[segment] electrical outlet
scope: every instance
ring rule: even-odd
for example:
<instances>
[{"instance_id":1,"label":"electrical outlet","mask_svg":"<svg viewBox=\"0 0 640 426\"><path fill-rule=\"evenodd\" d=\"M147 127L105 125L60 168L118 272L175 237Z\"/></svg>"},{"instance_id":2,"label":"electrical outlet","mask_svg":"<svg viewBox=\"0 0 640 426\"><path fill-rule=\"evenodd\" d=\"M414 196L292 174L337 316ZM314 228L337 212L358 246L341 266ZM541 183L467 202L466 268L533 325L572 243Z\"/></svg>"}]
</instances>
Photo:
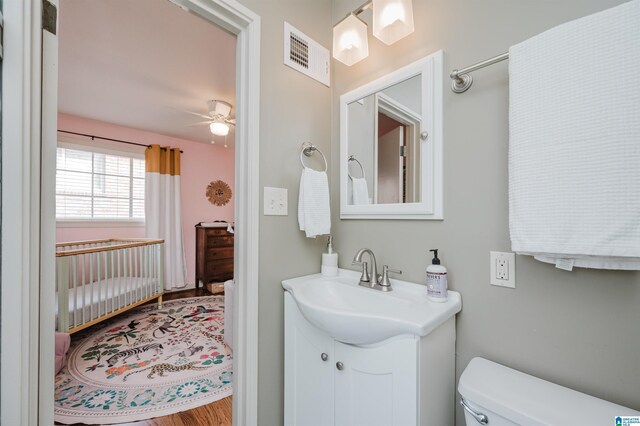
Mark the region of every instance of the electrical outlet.
<instances>
[{"instance_id":1,"label":"electrical outlet","mask_svg":"<svg viewBox=\"0 0 640 426\"><path fill-rule=\"evenodd\" d=\"M513 288L515 288L515 257L514 253L496 252L491 251L490 254L490 284L492 285Z\"/></svg>"},{"instance_id":2,"label":"electrical outlet","mask_svg":"<svg viewBox=\"0 0 640 426\"><path fill-rule=\"evenodd\" d=\"M500 255L496 257L496 278L499 280L509 280L509 275L508 271L509 267L509 262L504 258L504 256L500 256Z\"/></svg>"}]
</instances>

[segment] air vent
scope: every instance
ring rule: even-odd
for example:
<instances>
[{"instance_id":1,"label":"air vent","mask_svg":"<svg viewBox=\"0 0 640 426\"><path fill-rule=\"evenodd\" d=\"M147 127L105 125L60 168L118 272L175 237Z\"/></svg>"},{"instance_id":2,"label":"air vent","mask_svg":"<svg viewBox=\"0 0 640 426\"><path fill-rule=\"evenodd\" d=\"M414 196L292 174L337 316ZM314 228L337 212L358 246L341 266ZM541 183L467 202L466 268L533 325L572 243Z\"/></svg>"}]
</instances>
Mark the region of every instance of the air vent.
<instances>
[{"instance_id":1,"label":"air vent","mask_svg":"<svg viewBox=\"0 0 640 426\"><path fill-rule=\"evenodd\" d=\"M286 22L284 24L284 64L318 81L327 86L330 86L330 70L329 51L325 48Z\"/></svg>"}]
</instances>

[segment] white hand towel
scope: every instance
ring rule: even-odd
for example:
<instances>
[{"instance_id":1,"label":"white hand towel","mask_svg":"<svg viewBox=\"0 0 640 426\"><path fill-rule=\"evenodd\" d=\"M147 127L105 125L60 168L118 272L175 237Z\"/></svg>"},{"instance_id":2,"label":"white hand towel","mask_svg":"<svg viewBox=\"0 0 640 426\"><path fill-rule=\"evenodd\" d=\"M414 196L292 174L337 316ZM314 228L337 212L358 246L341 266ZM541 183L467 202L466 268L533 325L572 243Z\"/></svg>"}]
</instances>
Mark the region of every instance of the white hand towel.
<instances>
[{"instance_id":1,"label":"white hand towel","mask_svg":"<svg viewBox=\"0 0 640 426\"><path fill-rule=\"evenodd\" d=\"M609 269L640 269L640 82L620 72L640 68L640 0L635 0L607 10L561 25L513 47L509 51L510 94L509 215L512 250L568 270L574 266Z\"/></svg>"},{"instance_id":2,"label":"white hand towel","mask_svg":"<svg viewBox=\"0 0 640 426\"><path fill-rule=\"evenodd\" d=\"M300 183L300 188L298 208L298 217L300 230L305 232L307 237L311 238L321 235L330 234L331 222L328 180L326 172L322 171L318 171L305 167L302 172Z\"/></svg>"},{"instance_id":3,"label":"white hand towel","mask_svg":"<svg viewBox=\"0 0 640 426\"><path fill-rule=\"evenodd\" d=\"M364 205L369 204L369 196L367 182L365 178L351 178L352 194L352 205Z\"/></svg>"}]
</instances>

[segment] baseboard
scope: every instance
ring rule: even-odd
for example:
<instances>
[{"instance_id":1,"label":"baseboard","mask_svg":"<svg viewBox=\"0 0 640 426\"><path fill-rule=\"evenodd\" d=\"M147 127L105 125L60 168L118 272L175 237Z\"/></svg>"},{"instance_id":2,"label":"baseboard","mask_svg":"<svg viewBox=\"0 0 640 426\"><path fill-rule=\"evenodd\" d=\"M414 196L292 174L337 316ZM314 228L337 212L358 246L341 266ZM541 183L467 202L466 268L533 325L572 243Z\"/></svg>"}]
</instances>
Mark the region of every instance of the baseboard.
<instances>
[{"instance_id":1,"label":"baseboard","mask_svg":"<svg viewBox=\"0 0 640 426\"><path fill-rule=\"evenodd\" d=\"M165 293L170 293L182 291L191 289L195 289L195 283L187 283L186 287L174 288L170 290L165 290Z\"/></svg>"}]
</instances>

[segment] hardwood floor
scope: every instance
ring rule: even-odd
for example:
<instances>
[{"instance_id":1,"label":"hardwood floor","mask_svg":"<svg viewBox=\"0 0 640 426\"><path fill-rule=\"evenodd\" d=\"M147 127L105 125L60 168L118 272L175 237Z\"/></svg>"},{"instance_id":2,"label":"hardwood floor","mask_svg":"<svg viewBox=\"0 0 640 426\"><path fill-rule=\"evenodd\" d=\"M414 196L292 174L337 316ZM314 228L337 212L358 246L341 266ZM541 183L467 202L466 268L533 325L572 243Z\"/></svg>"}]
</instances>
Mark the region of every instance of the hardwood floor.
<instances>
[{"instance_id":1,"label":"hardwood floor","mask_svg":"<svg viewBox=\"0 0 640 426\"><path fill-rule=\"evenodd\" d=\"M136 422L119 424L119 426L221 426L232 426L232 397L230 396L206 405L190 410L174 414ZM165 294L163 298L165 302L171 300L183 298L206 296L212 295L204 288L199 288L173 292ZM83 426L84 424L78 423L73 426Z\"/></svg>"},{"instance_id":2,"label":"hardwood floor","mask_svg":"<svg viewBox=\"0 0 640 426\"><path fill-rule=\"evenodd\" d=\"M138 422L122 424L119 426L170 426L201 426L210 425L215 426L219 425L232 426L232 397L227 397L223 399L207 405L183 412Z\"/></svg>"}]
</instances>

